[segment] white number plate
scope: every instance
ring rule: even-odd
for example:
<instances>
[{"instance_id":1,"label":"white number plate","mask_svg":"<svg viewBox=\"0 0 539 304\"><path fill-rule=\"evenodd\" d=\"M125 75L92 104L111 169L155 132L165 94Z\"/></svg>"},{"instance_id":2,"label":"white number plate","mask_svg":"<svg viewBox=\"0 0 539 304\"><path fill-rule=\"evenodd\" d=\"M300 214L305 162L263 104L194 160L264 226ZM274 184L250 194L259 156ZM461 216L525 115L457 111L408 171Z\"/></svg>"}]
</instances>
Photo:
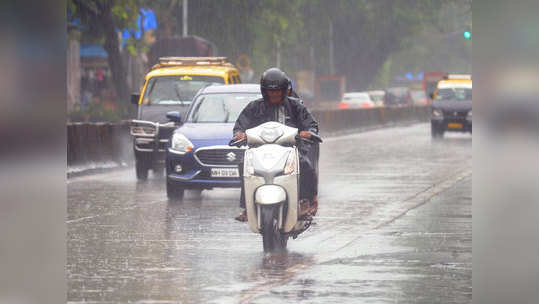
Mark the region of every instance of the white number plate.
<instances>
[{"instance_id":1,"label":"white number plate","mask_svg":"<svg viewBox=\"0 0 539 304\"><path fill-rule=\"evenodd\" d=\"M239 175L238 168L212 168L211 171L211 176L214 177L239 177Z\"/></svg>"}]
</instances>

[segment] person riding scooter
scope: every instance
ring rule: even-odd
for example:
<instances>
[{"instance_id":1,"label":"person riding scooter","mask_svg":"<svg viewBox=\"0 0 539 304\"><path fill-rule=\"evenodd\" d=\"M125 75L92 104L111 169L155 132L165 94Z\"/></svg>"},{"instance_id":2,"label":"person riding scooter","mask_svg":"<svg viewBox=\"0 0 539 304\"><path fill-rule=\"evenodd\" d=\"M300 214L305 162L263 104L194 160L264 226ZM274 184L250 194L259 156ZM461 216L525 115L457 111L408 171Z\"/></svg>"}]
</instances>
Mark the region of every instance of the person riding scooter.
<instances>
[{"instance_id":1,"label":"person riding scooter","mask_svg":"<svg viewBox=\"0 0 539 304\"><path fill-rule=\"evenodd\" d=\"M270 68L263 73L260 82L263 98L252 101L246 106L240 114L233 129L234 140L241 140L246 138L245 130L252 128L269 121L276 121L291 127L298 128L300 131L299 136L306 139L311 139L311 133L318 134L318 123L299 99L295 98L289 98L289 80L285 73L277 68ZM318 207L317 191L318 177L314 165L314 160L309 157L309 150L312 149L312 144L307 141L302 141L299 146L300 158L300 215L308 214L315 215ZM243 222L247 220L247 215L245 209L245 204L244 189L242 184L240 202L240 208L244 209L242 213L234 219ZM239 164L240 179L243 179L243 164Z\"/></svg>"}]
</instances>

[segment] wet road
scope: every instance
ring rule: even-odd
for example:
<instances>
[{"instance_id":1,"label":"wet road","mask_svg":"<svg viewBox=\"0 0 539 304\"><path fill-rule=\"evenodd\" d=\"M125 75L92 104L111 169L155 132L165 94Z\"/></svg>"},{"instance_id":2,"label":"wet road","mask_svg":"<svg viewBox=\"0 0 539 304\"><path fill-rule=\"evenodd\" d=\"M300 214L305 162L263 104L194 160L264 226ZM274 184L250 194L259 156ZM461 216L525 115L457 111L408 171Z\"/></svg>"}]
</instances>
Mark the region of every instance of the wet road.
<instances>
[{"instance_id":1,"label":"wet road","mask_svg":"<svg viewBox=\"0 0 539 304\"><path fill-rule=\"evenodd\" d=\"M470 135L448 134L443 141L431 141L429 124L420 124L412 126L377 130L348 136L328 138L321 147L320 172L320 206L315 225L296 239L288 241L288 252L280 254L263 254L261 236L251 233L246 224L235 222L232 218L238 214L239 189L205 191L201 194L187 192L183 203L169 203L166 198L164 179L152 178L146 183L136 183L133 170L70 179L68 183L67 258L68 301L102 303L131 302L150 303L383 303L470 303L472 296L472 224L471 211L472 141Z\"/></svg>"}]
</instances>

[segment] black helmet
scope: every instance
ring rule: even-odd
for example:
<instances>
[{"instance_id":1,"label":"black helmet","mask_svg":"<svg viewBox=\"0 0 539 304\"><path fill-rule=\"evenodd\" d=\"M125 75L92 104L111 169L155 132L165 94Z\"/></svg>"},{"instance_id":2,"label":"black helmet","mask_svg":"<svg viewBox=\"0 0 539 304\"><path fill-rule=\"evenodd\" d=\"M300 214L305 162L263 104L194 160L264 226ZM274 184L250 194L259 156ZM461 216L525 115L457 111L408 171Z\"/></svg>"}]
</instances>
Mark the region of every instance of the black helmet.
<instances>
[{"instance_id":1,"label":"black helmet","mask_svg":"<svg viewBox=\"0 0 539 304\"><path fill-rule=\"evenodd\" d=\"M289 80L287 76L284 72L277 68L270 68L264 72L261 78L260 82L261 88L261 92L265 100L268 100L267 90L281 90L283 98L288 95Z\"/></svg>"}]
</instances>

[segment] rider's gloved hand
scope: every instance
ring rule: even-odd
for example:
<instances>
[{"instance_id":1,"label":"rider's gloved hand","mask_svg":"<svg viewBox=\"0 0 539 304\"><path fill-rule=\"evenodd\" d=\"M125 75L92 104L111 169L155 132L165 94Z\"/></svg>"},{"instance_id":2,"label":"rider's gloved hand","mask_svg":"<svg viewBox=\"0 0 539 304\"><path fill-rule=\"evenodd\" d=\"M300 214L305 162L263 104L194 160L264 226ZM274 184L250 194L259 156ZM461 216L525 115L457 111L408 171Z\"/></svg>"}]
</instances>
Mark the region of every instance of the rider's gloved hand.
<instances>
[{"instance_id":1,"label":"rider's gloved hand","mask_svg":"<svg viewBox=\"0 0 539 304\"><path fill-rule=\"evenodd\" d=\"M245 139L246 135L245 133L241 132L240 132L236 134L234 138L235 141L241 140Z\"/></svg>"},{"instance_id":2,"label":"rider's gloved hand","mask_svg":"<svg viewBox=\"0 0 539 304\"><path fill-rule=\"evenodd\" d=\"M307 131L300 131L299 135L304 138L309 139L311 139L311 133Z\"/></svg>"}]
</instances>

